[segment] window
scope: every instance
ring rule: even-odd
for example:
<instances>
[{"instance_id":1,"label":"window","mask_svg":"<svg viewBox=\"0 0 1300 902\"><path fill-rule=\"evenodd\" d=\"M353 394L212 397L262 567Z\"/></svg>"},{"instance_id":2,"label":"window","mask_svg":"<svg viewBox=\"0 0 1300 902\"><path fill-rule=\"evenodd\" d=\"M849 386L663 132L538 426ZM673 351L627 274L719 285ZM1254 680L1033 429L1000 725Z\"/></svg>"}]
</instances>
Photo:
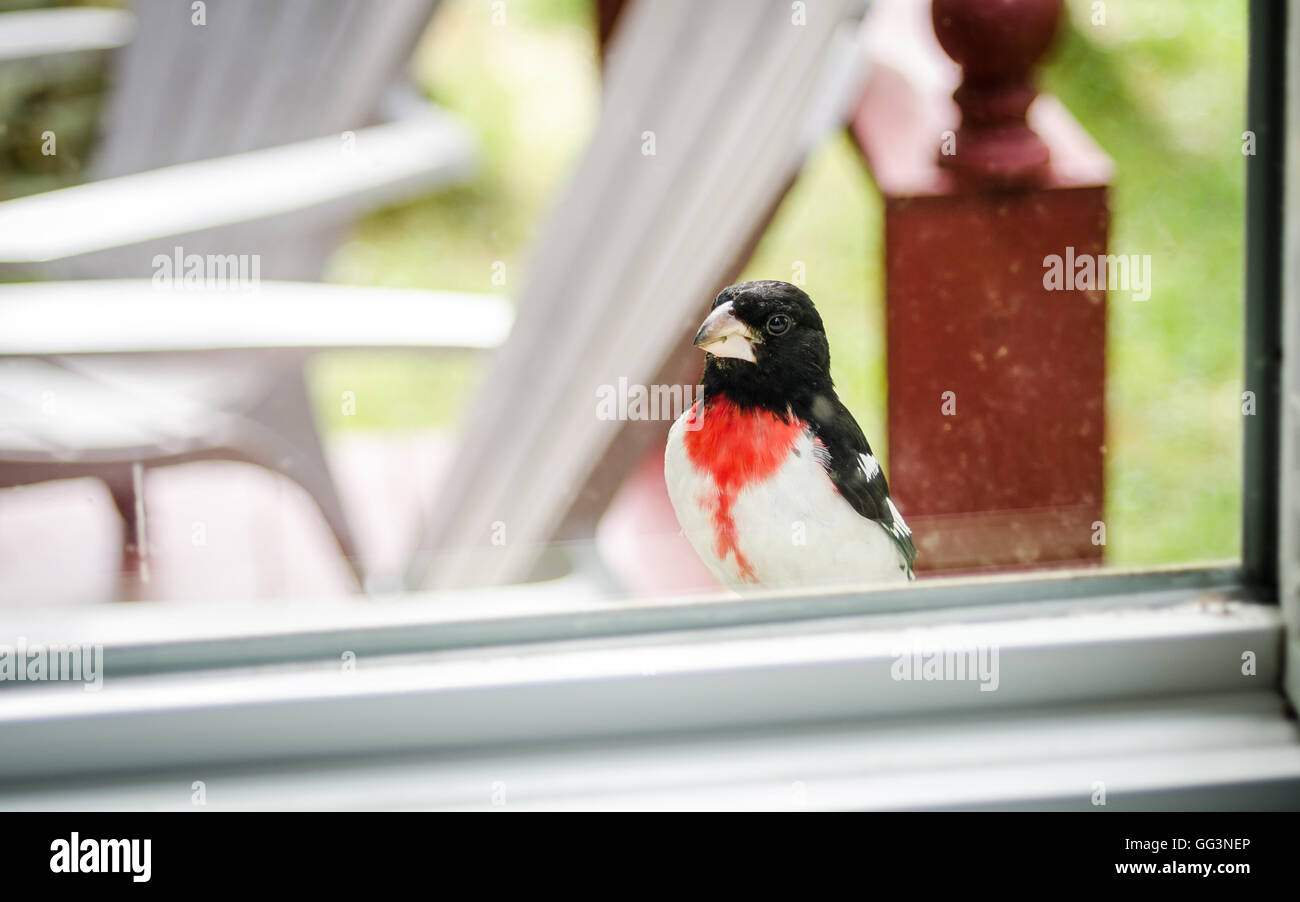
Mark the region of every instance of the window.
<instances>
[{"instance_id":1,"label":"window","mask_svg":"<svg viewBox=\"0 0 1300 902\"><path fill-rule=\"evenodd\" d=\"M22 406L0 500L1 637L12 661L75 642L99 649L103 688L0 684L0 793L14 807L189 805L190 781L221 780L233 807L269 805L334 807L491 806L498 781L515 804L543 807L951 807L1133 805L1292 805L1300 796L1300 750L1285 720L1283 644L1296 642L1288 553L1292 375L1281 370L1296 291L1283 278L1286 53L1281 8L1238 4L1148 11L1067 3L1021 146L1023 172L978 173L981 134L940 125L955 66L910 16L930 5L880 2L864 29L836 2L831 18L799 24L733 8L683 16L635 4L621 13L603 87L590 25L566 4L522 4L509 25L492 24L473 4L445 4L412 58L412 77L439 106L408 98L379 125L254 139L267 110L252 110L216 160L159 159L131 171L129 141L105 137L109 179L73 189L77 205L139 203L123 223L89 222L76 253L24 238L23 223L60 222L59 194L0 203L0 239L25 282L0 295L3 362ZM920 547L917 582L880 587L816 582L738 598L722 593L681 535L663 487L664 418L637 414L637 391L676 385L687 407L702 358L687 340L703 319L670 300L725 271L805 286L824 317L836 385L869 438ZM148 210L179 162L199 189L193 209L229 225L245 184L265 187L248 227L222 231L187 282L206 233ZM701 75L707 37L744 27L796 77ZM329 230L400 199L363 220L329 258L325 285L309 284ZM967 736L963 749L911 760L907 735ZM386 769L449 778L409 801ZM100 443L61 458L49 452L60 425ZM125 554L124 602L107 602L101 578ZM948 55L979 52L978 32L943 37ZM282 763L312 760L300 780L264 781ZM120 331L103 315L108 303L136 305ZM651 53L677 36L684 54L670 64ZM94 507L126 524L121 533L95 528ZM1034 779L979 779L1005 765ZM70 284L67 275L148 281ZM1032 168L1039 140L1056 169ZM733 779L718 776L722 758L742 761ZM647 761L669 761L656 786ZM879 764L867 778L848 759Z\"/></svg>"}]
</instances>

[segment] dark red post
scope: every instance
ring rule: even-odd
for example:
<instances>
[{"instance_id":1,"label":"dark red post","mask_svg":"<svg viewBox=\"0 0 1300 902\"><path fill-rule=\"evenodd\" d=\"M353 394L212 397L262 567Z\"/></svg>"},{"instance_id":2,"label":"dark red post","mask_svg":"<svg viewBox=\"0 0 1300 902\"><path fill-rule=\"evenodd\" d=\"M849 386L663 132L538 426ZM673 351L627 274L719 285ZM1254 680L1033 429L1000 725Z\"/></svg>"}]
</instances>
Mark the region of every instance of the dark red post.
<instances>
[{"instance_id":1,"label":"dark red post","mask_svg":"<svg viewBox=\"0 0 1300 902\"><path fill-rule=\"evenodd\" d=\"M1099 562L1103 552L1106 294L1104 290L1046 289L1046 261L1055 256L1105 255L1108 235L1111 162L1054 98L1036 95L1031 70L1053 38L1061 11L1061 0L934 0L929 33L913 22L889 22L890 40L909 27L916 46L905 49L957 84L954 94L887 64L877 66L851 127L885 199L885 264L888 350L890 483L900 507L916 534L922 569L969 569ZM942 58L940 45L962 70Z\"/></svg>"}]
</instances>

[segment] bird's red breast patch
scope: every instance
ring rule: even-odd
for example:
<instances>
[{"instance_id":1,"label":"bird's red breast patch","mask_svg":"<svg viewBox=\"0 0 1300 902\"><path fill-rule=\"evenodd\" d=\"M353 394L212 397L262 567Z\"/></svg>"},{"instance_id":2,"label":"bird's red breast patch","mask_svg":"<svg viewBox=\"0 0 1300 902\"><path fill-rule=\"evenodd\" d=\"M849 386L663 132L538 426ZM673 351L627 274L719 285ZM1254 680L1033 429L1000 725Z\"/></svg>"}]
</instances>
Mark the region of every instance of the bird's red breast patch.
<instances>
[{"instance_id":1,"label":"bird's red breast patch","mask_svg":"<svg viewBox=\"0 0 1300 902\"><path fill-rule=\"evenodd\" d=\"M732 508L737 495L745 486L771 477L785 461L805 427L793 416L787 421L762 409L742 409L723 396L713 396L702 412L699 400L690 410L684 440L687 457L695 467L711 474L717 493L716 498L704 502L710 504L719 558L725 560L728 554L733 555L743 580L757 582L752 566L738 547Z\"/></svg>"}]
</instances>

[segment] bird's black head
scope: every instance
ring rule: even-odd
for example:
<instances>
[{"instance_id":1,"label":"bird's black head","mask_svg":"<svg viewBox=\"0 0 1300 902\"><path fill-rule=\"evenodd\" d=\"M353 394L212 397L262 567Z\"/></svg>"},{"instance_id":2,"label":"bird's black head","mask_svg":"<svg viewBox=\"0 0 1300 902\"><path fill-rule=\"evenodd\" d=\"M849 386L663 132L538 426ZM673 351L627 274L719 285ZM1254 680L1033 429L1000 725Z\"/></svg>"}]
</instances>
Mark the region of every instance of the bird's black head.
<instances>
[{"instance_id":1,"label":"bird's black head","mask_svg":"<svg viewBox=\"0 0 1300 902\"><path fill-rule=\"evenodd\" d=\"M828 343L821 319L809 296L794 285L779 281L752 281L729 286L717 294L712 311L698 330L694 344L708 353L702 378L706 399L720 393L742 406L758 406L783 414L790 405L798 409L818 395L833 394Z\"/></svg>"}]
</instances>

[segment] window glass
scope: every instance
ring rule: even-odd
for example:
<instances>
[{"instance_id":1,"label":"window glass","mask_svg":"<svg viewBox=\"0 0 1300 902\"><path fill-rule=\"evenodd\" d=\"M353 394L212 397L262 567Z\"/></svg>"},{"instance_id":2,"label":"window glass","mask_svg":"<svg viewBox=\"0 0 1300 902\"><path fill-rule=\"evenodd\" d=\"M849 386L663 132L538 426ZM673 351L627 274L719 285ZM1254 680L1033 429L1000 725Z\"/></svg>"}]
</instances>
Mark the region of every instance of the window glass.
<instances>
[{"instance_id":1,"label":"window glass","mask_svg":"<svg viewBox=\"0 0 1300 902\"><path fill-rule=\"evenodd\" d=\"M11 337L0 367L0 605L14 612L142 599L171 605L357 598L401 591L540 585L536 606L897 583L914 559L918 581L974 574L1220 564L1240 556L1242 418L1258 414L1242 384L1243 188L1256 137L1245 130L1246 3L1066 3L1049 50L994 45L959 23L939 48L927 3L878 2L859 35L845 4L826 3L846 29L756 15L625 11L617 25L626 52L603 58L592 4L555 0L495 4L447 0L426 24L408 65L415 92L384 127L384 91L340 114L345 86L365 83L366 61L338 57L339 78L311 73L317 47L289 48L289 89L252 66L245 106L223 127L202 103L161 105L152 145L106 131L89 150L88 123L127 115L110 101L145 104L126 72L5 62L0 190L35 204L50 187L314 140L332 156L301 158L352 192L343 215L328 197L266 224L253 209L247 226L95 249L49 263L3 264L6 281L141 278L136 296L98 294L102 288L0 298ZM1042 93L1012 138L958 128L949 100L963 52L972 66L1017 56ZM741 48L790 41L785 60L710 79L701 48L722 33ZM232 198L252 184L288 184L288 176L253 165L230 176ZM426 102L464 125L468 150L422 120ZM819 370L818 334L825 333L835 393L805 390ZM16 136L53 130L57 153L34 152ZM993 81L991 105L1015 93L1014 74ZM346 288L439 292L437 301ZM158 203L144 186L116 209ZM109 317L109 303L164 311ZM706 358L716 375L711 396L698 387ZM328 296L280 284L322 281ZM749 283L715 305L715 292L730 282Z\"/></svg>"}]
</instances>

